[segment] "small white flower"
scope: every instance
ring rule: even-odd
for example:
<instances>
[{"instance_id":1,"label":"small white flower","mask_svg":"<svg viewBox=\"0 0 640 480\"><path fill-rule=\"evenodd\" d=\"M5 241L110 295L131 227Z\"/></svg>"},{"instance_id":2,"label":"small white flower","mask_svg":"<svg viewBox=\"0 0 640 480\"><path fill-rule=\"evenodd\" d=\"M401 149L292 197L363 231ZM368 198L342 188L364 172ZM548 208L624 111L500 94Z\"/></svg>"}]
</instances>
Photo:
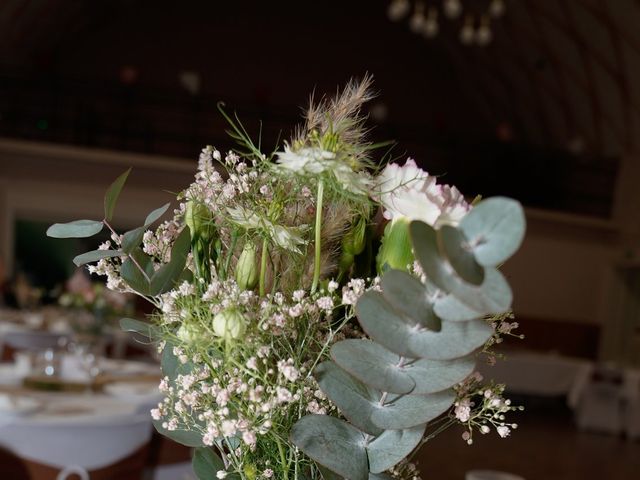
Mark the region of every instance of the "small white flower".
<instances>
[{"instance_id":1,"label":"small white flower","mask_svg":"<svg viewBox=\"0 0 640 480\"><path fill-rule=\"evenodd\" d=\"M218 472L217 470L216 477L219 479L223 479L227 477L227 472L220 470Z\"/></svg>"},{"instance_id":2,"label":"small white flower","mask_svg":"<svg viewBox=\"0 0 640 480\"><path fill-rule=\"evenodd\" d=\"M503 438L507 437L510 433L510 429L506 426L502 425L497 427L497 433Z\"/></svg>"}]
</instances>

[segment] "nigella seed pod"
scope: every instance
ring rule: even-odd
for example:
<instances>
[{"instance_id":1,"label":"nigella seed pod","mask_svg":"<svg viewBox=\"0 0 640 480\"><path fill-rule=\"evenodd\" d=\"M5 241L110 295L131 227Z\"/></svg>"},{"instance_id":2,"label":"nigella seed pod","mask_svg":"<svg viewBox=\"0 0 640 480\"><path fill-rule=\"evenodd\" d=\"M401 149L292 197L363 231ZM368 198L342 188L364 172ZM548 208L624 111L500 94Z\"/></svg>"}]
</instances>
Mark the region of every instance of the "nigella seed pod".
<instances>
[{"instance_id":1,"label":"nigella seed pod","mask_svg":"<svg viewBox=\"0 0 640 480\"><path fill-rule=\"evenodd\" d=\"M388 268L403 270L407 270L414 260L409 232L409 220L404 217L399 217L390 222L385 228L381 246L377 258L377 268L379 273L383 273Z\"/></svg>"},{"instance_id":2,"label":"nigella seed pod","mask_svg":"<svg viewBox=\"0 0 640 480\"><path fill-rule=\"evenodd\" d=\"M236 267L235 277L239 288L242 290L251 290L256 287L259 279L259 274L257 266L257 260L256 247L252 242L248 241L244 246Z\"/></svg>"},{"instance_id":3,"label":"nigella seed pod","mask_svg":"<svg viewBox=\"0 0 640 480\"><path fill-rule=\"evenodd\" d=\"M228 308L215 315L212 326L215 334L220 337L226 340L236 340L242 337L246 330L246 321L243 315L236 308Z\"/></svg>"},{"instance_id":4,"label":"nigella seed pod","mask_svg":"<svg viewBox=\"0 0 640 480\"><path fill-rule=\"evenodd\" d=\"M192 239L197 238L208 238L210 229L211 213L209 209L203 204L190 200L186 203L185 216L185 224L189 227Z\"/></svg>"}]
</instances>

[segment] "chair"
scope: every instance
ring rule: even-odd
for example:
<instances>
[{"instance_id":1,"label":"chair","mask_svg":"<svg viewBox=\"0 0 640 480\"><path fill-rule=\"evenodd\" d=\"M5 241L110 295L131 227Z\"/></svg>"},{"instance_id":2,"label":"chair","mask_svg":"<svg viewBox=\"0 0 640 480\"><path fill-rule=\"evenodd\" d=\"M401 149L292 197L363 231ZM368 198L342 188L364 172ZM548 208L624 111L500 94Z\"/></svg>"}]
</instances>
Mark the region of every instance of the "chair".
<instances>
[{"instance_id":1,"label":"chair","mask_svg":"<svg viewBox=\"0 0 640 480\"><path fill-rule=\"evenodd\" d=\"M466 473L465 480L525 480L523 477L516 475L510 473L490 470L473 470Z\"/></svg>"},{"instance_id":2,"label":"chair","mask_svg":"<svg viewBox=\"0 0 640 480\"><path fill-rule=\"evenodd\" d=\"M623 402L624 398L622 384L622 377L620 372L608 366L601 366L594 374L589 382L585 387L578 401L576 411L576 423L581 430L612 434L616 435L621 433L623 429Z\"/></svg>"}]
</instances>

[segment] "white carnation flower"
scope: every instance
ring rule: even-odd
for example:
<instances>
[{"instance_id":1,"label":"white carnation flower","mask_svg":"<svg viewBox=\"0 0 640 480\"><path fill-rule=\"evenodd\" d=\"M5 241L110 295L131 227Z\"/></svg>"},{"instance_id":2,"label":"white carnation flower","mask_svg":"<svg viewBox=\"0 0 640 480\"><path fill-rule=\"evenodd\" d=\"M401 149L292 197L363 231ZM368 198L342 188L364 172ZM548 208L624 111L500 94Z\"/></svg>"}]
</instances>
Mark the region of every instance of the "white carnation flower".
<instances>
[{"instance_id":1,"label":"white carnation flower","mask_svg":"<svg viewBox=\"0 0 640 480\"><path fill-rule=\"evenodd\" d=\"M392 220L402 217L412 220L420 220L432 226L446 224L457 225L470 208L462 195L455 187L447 185L437 185L435 177L420 169L412 159L408 159L403 167L394 163L387 165L376 180L373 194L380 201L384 208L383 214L386 219Z\"/></svg>"}]
</instances>

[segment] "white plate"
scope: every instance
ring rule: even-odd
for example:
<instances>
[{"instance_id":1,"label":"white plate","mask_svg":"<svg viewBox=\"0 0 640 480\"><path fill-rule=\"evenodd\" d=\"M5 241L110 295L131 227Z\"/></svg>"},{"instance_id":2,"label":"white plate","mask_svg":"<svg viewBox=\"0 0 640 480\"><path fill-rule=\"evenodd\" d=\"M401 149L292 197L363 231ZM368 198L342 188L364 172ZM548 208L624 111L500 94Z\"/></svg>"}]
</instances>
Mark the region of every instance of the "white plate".
<instances>
[{"instance_id":1,"label":"white plate","mask_svg":"<svg viewBox=\"0 0 640 480\"><path fill-rule=\"evenodd\" d=\"M39 410L42 406L41 402L31 397L5 394L0 394L0 416L24 416Z\"/></svg>"}]
</instances>

